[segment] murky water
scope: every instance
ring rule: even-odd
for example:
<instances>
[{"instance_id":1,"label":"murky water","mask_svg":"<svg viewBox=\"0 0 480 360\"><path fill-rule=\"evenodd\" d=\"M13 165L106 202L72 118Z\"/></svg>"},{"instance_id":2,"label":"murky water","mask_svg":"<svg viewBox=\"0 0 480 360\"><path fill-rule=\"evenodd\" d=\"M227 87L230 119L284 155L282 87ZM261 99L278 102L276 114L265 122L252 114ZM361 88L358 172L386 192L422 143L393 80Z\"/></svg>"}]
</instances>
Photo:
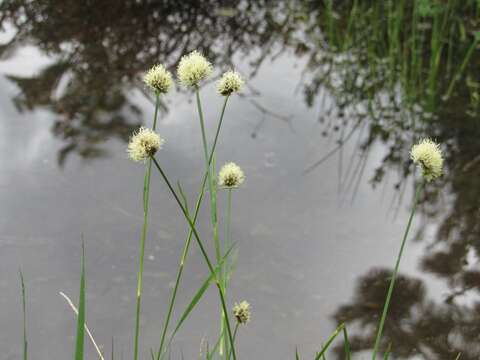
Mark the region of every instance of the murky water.
<instances>
[{"instance_id":1,"label":"murky water","mask_svg":"<svg viewBox=\"0 0 480 360\"><path fill-rule=\"evenodd\" d=\"M426 187L403 262L384 336L396 359L453 359L461 351L463 360L479 357L479 226L480 124L478 112L479 66L474 31L480 25L474 2L452 2L451 8L418 15L420 32L412 48L423 56L398 58L391 48L370 47L370 37L355 38L355 28L375 23L358 15L386 11L380 19L390 19L388 10L364 3L354 18L348 5L333 9L308 2L242 2L234 8L207 1L202 5L102 1L89 4L74 1L16 2L7 0L0 4L2 26L0 57L0 198L0 347L5 360L21 357L22 325L19 267L26 274L29 350L35 359L65 359L73 355L76 318L58 292L77 298L82 234L86 243L87 269L87 321L108 354L113 336L118 357L129 358L132 353L138 240L142 221L141 202L143 167L128 160L125 151L127 136L142 123L150 124L154 108L140 81L142 72L158 60L174 66L184 51L202 48L217 65L216 75L232 65L249 79L247 89L229 103L219 145L217 162L235 161L246 171L246 185L234 193L233 236L238 246L238 261L228 301L247 300L253 305L253 321L238 334L238 351L243 359L293 359L296 346L309 359L341 320L348 323L355 358L368 358L385 295L387 283L409 213L415 180L407 151L418 138L430 135L443 144L447 168L441 180ZM158 346L165 310L188 228L158 176L153 177L151 228L146 251L145 286L142 325L142 358ZM171 178L180 180L193 203L203 169L200 131L192 94L179 90L168 95L158 128L167 142L159 157ZM217 297L212 288L174 341L173 358L196 358L202 342L214 342L218 321ZM177 307L182 310L208 273L197 248L192 247ZM211 82L202 88L208 135L213 136L222 101ZM437 16L453 29L440 33L444 41L437 73L429 69L433 48L419 48L435 30ZM207 206L198 225L203 235L209 234ZM221 195L220 214L223 219L227 196ZM464 24L463 37L456 37L460 22ZM406 30L399 48L407 49ZM342 358L340 347L329 356ZM95 358L90 344L86 358Z\"/></svg>"}]
</instances>

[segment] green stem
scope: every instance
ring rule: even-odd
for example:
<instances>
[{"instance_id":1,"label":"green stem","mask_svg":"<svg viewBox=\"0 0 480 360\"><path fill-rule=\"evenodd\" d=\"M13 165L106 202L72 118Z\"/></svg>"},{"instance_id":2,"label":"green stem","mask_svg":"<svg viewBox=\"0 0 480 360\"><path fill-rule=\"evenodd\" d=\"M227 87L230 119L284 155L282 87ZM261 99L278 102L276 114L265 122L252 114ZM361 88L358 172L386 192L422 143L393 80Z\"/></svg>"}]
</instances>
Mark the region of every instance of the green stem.
<instances>
[{"instance_id":1,"label":"green stem","mask_svg":"<svg viewBox=\"0 0 480 360\"><path fill-rule=\"evenodd\" d=\"M165 342L166 334L173 310L180 281L182 277L184 265L189 249L193 232L190 228L184 247L180 261L179 269L178 270L175 284L170 301L167 316L164 325L161 338L159 350L156 359L160 359ZM208 163L211 164L214 152L217 144L220 131L223 121L225 111L228 100L226 96L222 109L213 144ZM208 171L205 171L196 204L193 220L193 224L195 225L199 212L200 207L203 199L205 187L208 175Z\"/></svg>"},{"instance_id":2,"label":"green stem","mask_svg":"<svg viewBox=\"0 0 480 360\"><path fill-rule=\"evenodd\" d=\"M208 175L208 184L210 199L211 220L213 228L213 235L215 247L216 260L219 261L221 257L221 252L219 240L218 235L218 224L216 210L216 203L214 187L211 164L209 163L208 146L206 138L206 133L205 129L203 112L201 104L199 88L200 87L196 86L195 90L197 105L199 115L204 153L205 164ZM212 153L214 157L214 152L212 152Z\"/></svg>"},{"instance_id":3,"label":"green stem","mask_svg":"<svg viewBox=\"0 0 480 360\"><path fill-rule=\"evenodd\" d=\"M236 355L234 347L233 338L228 316L227 315L227 311L225 299L222 286L220 281L210 260L203 244L198 233L187 212L175 191L163 170L157 161L153 156L152 158L153 162L166 184L175 199L183 214L191 229L212 276L215 278L215 283L218 289L223 311L226 316L225 317L228 333L230 341L232 347L233 359L236 360Z\"/></svg>"},{"instance_id":4,"label":"green stem","mask_svg":"<svg viewBox=\"0 0 480 360\"><path fill-rule=\"evenodd\" d=\"M27 341L26 320L26 300L25 287L23 274L21 270L20 269L20 273L22 295L22 299L23 319L23 359L26 360L28 359L28 345Z\"/></svg>"},{"instance_id":5,"label":"green stem","mask_svg":"<svg viewBox=\"0 0 480 360\"><path fill-rule=\"evenodd\" d=\"M142 231L140 241L140 246L139 265L137 285L136 302L136 316L135 327L134 350L134 360L138 360L139 343L140 323L141 303L142 289L143 271L144 263L145 243L147 234L148 224L149 196L150 186L151 168L152 162L150 158L147 163L144 179L143 202L143 206L144 214ZM153 125L153 131L156 127L159 105L159 93L156 93L156 98Z\"/></svg>"},{"instance_id":6,"label":"green stem","mask_svg":"<svg viewBox=\"0 0 480 360\"><path fill-rule=\"evenodd\" d=\"M208 176L208 185L210 200L210 214L213 231L213 237L215 250L215 254L217 265L221 258L221 247L218 234L218 221L217 216L216 193L215 183L212 175L213 171L211 164L208 161L208 146L206 138L206 134L202 106L201 104L199 87L195 85L195 90L197 106L201 129L202 141L204 152L205 165ZM220 317L221 321L221 331L223 331L223 326L225 314L221 313ZM224 341L220 341L219 355L223 355L223 347ZM212 152L214 160L216 153ZM220 269L220 274L222 274L222 269ZM221 286L225 283L222 281Z\"/></svg>"},{"instance_id":7,"label":"green stem","mask_svg":"<svg viewBox=\"0 0 480 360\"><path fill-rule=\"evenodd\" d=\"M240 324L237 321L234 331L233 339L235 342L236 338L237 332ZM227 360L229 360L231 356L231 351L228 352L228 356Z\"/></svg>"},{"instance_id":8,"label":"green stem","mask_svg":"<svg viewBox=\"0 0 480 360\"><path fill-rule=\"evenodd\" d=\"M411 225L413 217L415 213L419 198L421 190L423 186L423 181L417 185L413 206L403 238L398 255L396 261L395 267L391 278L382 314L376 338L373 353L372 360L375 360L378 350L380 343L387 314L390 302L401 259L408 235Z\"/></svg>"}]
</instances>

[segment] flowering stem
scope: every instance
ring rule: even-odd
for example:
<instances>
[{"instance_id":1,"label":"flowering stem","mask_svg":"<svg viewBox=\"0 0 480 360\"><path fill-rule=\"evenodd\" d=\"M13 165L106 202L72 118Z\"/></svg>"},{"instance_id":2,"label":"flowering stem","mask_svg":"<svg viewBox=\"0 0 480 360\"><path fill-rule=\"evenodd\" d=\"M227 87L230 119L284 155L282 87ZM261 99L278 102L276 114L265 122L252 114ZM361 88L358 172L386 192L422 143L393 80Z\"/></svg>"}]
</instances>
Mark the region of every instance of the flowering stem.
<instances>
[{"instance_id":1,"label":"flowering stem","mask_svg":"<svg viewBox=\"0 0 480 360\"><path fill-rule=\"evenodd\" d=\"M172 294L167 315L162 333L159 350L156 359L159 360L162 354L163 347L165 342L166 334L173 310L180 281L182 277L185 262L189 249L193 232L190 228L184 247L180 261L175 284ZM195 225L203 198L206 183L208 175L208 171L205 171L196 204L193 220L193 224ZM211 164L222 124L226 107L228 100L226 96L222 109L214 140L208 163Z\"/></svg>"},{"instance_id":2,"label":"flowering stem","mask_svg":"<svg viewBox=\"0 0 480 360\"><path fill-rule=\"evenodd\" d=\"M210 197L211 218L213 229L213 235L215 247L215 251L217 262L218 262L221 256L220 244L218 237L218 226L216 208L216 201L215 196L214 187L211 164L209 162L208 150L208 146L206 138L206 134L204 122L203 112L201 104L200 97L199 87L196 85L195 90L197 105L201 127L202 141L204 152L205 164L208 175L208 185ZM212 152L213 156L215 156L213 150Z\"/></svg>"},{"instance_id":3,"label":"flowering stem","mask_svg":"<svg viewBox=\"0 0 480 360\"><path fill-rule=\"evenodd\" d=\"M211 273L215 280L215 283L218 289L223 311L225 315L225 319L228 333L230 341L232 348L233 359L236 360L236 355L234 347L233 337L229 321L227 314L227 309L223 289L221 282L209 258L204 246L194 225L187 212L175 191L163 170L155 158L151 157L153 162L166 184L175 199L183 214L191 229L203 256Z\"/></svg>"},{"instance_id":4,"label":"flowering stem","mask_svg":"<svg viewBox=\"0 0 480 360\"><path fill-rule=\"evenodd\" d=\"M233 340L234 340L235 342L237 333L240 323L237 322L234 330ZM228 352L228 355L227 360L229 360L231 356L231 352L232 351Z\"/></svg>"},{"instance_id":5,"label":"flowering stem","mask_svg":"<svg viewBox=\"0 0 480 360\"><path fill-rule=\"evenodd\" d=\"M210 198L210 205L211 221L213 229L213 236L217 265L221 257L221 248L218 233L217 205L216 202L216 191L212 173L212 167L208 160L208 146L206 138L206 134L202 107L200 97L200 93L198 85L195 88L198 113L199 115L204 153L206 170L208 175L208 186ZM227 315L222 312L220 317L221 319L221 334L223 332L224 317ZM219 352L222 356L223 352L224 339L220 343ZM224 286L224 281L222 281L220 286ZM213 158L215 158L215 154L212 150ZM220 274L222 274L222 269L220 269Z\"/></svg>"},{"instance_id":6,"label":"flowering stem","mask_svg":"<svg viewBox=\"0 0 480 360\"><path fill-rule=\"evenodd\" d=\"M423 181L417 185L415 195L413 206L411 212L405 232L403 238L398 255L396 261L395 267L391 277L389 286L378 330L373 351L372 360L375 360L378 350L382 336L384 325L390 302L393 290L399 267L400 262L405 245L406 241L416 209L421 191L423 187Z\"/></svg>"},{"instance_id":7,"label":"flowering stem","mask_svg":"<svg viewBox=\"0 0 480 360\"><path fill-rule=\"evenodd\" d=\"M226 227L225 244L225 248L230 248L230 228L231 220L232 198L232 188L228 188L227 214ZM224 271L220 274L223 275L223 287L226 295L228 283L228 279L230 275L230 268L229 263L227 258L224 265ZM221 344L225 343L226 352L226 356L230 357L226 339L223 337ZM222 312L222 318L221 329L223 334L224 324L224 315Z\"/></svg>"},{"instance_id":8,"label":"flowering stem","mask_svg":"<svg viewBox=\"0 0 480 360\"><path fill-rule=\"evenodd\" d=\"M144 209L143 226L140 241L140 246L139 265L137 285L136 304L135 338L134 339L134 360L138 359L139 342L140 322L142 287L143 270L144 264L145 242L147 233L148 225L149 196L150 186L151 169L152 163L151 159L148 159L147 165L144 178L143 199L143 211ZM156 93L156 98L153 125L153 131L156 127L159 104L159 93Z\"/></svg>"}]
</instances>

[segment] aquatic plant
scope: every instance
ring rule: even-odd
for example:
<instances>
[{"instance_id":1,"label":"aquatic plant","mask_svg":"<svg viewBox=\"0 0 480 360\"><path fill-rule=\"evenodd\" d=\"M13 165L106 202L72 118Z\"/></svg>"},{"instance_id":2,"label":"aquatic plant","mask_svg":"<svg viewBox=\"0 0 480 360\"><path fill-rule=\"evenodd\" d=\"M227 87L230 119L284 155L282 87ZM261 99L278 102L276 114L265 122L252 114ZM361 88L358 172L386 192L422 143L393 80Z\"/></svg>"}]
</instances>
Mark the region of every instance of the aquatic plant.
<instances>
[{"instance_id":1,"label":"aquatic plant","mask_svg":"<svg viewBox=\"0 0 480 360\"><path fill-rule=\"evenodd\" d=\"M242 88L243 81L237 73L229 72L223 74L217 86L218 93L225 97L213 141L210 146L206 135L203 111L200 95L200 82L211 74L213 67L205 57L195 51L181 58L178 68L179 82L194 89L200 127L205 167L193 214L189 207L187 198L179 181L175 188L163 166L158 152L165 140L156 132L160 95L167 93L171 86L171 77L162 65L157 65L147 72L144 81L155 94L156 100L152 128L142 127L132 134L127 150L130 159L145 166L143 190L143 224L140 237L137 279L133 360L140 359L140 323L143 281L145 247L148 228L151 174L154 167L172 197L187 225L189 230L179 261L176 279L169 301L157 351L150 350L150 358L158 360L164 359L176 334L212 284L217 288L220 305L219 314L220 322L218 338L214 347L206 350L206 359L212 359L217 356L226 360L239 358L236 349L236 337L239 327L248 323L251 319L250 304L246 301L235 303L231 312L227 295L229 280L232 274L231 259L232 250L231 233L232 191L242 185L245 179L244 171L233 162L225 164L220 170L217 179L215 168L216 148L229 97ZM400 263L418 202L425 182L431 182L442 174L443 158L439 145L429 139L424 139L412 147L410 154L412 161L421 168L423 180L418 183L412 208L390 281L373 349L372 359L375 360L381 344L383 329L385 324ZM209 273L191 299L168 336L177 296L193 236L209 272ZM84 339L87 332L101 359L103 356L86 325L86 298L85 251L82 245L79 304L77 310L67 296L63 295L77 314L77 328L75 354L75 360L84 360ZM207 188L209 193L211 230L215 255L214 259L208 252L208 248L196 225L204 195ZM348 360L351 356L350 345L346 324L341 322L326 342L314 356L315 360L325 359L326 352L340 334L343 334L343 347ZM223 241L219 231L220 225L217 210L219 189L227 189L228 199L225 234ZM21 274L24 321L24 359L27 360L25 285ZM390 350L384 351L384 359L388 358ZM300 353L296 349L295 358L300 360Z\"/></svg>"}]
</instances>

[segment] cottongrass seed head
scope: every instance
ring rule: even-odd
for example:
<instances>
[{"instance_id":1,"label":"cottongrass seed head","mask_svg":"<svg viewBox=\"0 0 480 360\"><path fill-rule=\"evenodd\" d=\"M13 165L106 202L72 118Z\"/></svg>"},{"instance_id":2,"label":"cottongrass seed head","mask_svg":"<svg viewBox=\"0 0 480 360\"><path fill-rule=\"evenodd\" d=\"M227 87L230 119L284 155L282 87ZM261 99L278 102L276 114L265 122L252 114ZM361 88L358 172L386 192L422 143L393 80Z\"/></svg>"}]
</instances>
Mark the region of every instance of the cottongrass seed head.
<instances>
[{"instance_id":1,"label":"cottongrass seed head","mask_svg":"<svg viewBox=\"0 0 480 360\"><path fill-rule=\"evenodd\" d=\"M220 94L224 96L228 96L235 92L239 92L242 87L244 82L240 74L234 71L226 71L222 76L217 85L217 90Z\"/></svg>"},{"instance_id":2,"label":"cottongrass seed head","mask_svg":"<svg viewBox=\"0 0 480 360\"><path fill-rule=\"evenodd\" d=\"M173 83L171 74L162 64L155 65L144 75L143 80L145 84L153 90L158 93L167 93L170 89Z\"/></svg>"},{"instance_id":3,"label":"cottongrass seed head","mask_svg":"<svg viewBox=\"0 0 480 360\"><path fill-rule=\"evenodd\" d=\"M133 134L129 142L127 150L129 156L133 161L140 162L145 160L149 157L154 155L161 147L164 141L157 133L152 130L142 127L138 131Z\"/></svg>"},{"instance_id":4,"label":"cottongrass seed head","mask_svg":"<svg viewBox=\"0 0 480 360\"><path fill-rule=\"evenodd\" d=\"M232 162L226 164L220 169L219 174L219 185L223 187L230 188L238 187L244 182L245 178L244 174L242 170L239 166Z\"/></svg>"},{"instance_id":5,"label":"cottongrass seed head","mask_svg":"<svg viewBox=\"0 0 480 360\"><path fill-rule=\"evenodd\" d=\"M212 64L201 54L195 50L190 53L186 55L182 56L179 64L177 70L177 75L181 83L186 86L197 86L201 80L205 79L212 73L213 69Z\"/></svg>"},{"instance_id":6,"label":"cottongrass seed head","mask_svg":"<svg viewBox=\"0 0 480 360\"><path fill-rule=\"evenodd\" d=\"M234 307L233 308L233 313L236 319L239 324L247 324L250 320L251 316L250 309L250 305L247 301L243 301L239 303L235 303Z\"/></svg>"},{"instance_id":7,"label":"cottongrass seed head","mask_svg":"<svg viewBox=\"0 0 480 360\"><path fill-rule=\"evenodd\" d=\"M423 176L426 181L429 182L433 180L442 175L443 161L442 153L440 149L439 145L430 139L427 138L422 140L417 144L412 147L410 154L411 158L413 162L421 167Z\"/></svg>"}]
</instances>

